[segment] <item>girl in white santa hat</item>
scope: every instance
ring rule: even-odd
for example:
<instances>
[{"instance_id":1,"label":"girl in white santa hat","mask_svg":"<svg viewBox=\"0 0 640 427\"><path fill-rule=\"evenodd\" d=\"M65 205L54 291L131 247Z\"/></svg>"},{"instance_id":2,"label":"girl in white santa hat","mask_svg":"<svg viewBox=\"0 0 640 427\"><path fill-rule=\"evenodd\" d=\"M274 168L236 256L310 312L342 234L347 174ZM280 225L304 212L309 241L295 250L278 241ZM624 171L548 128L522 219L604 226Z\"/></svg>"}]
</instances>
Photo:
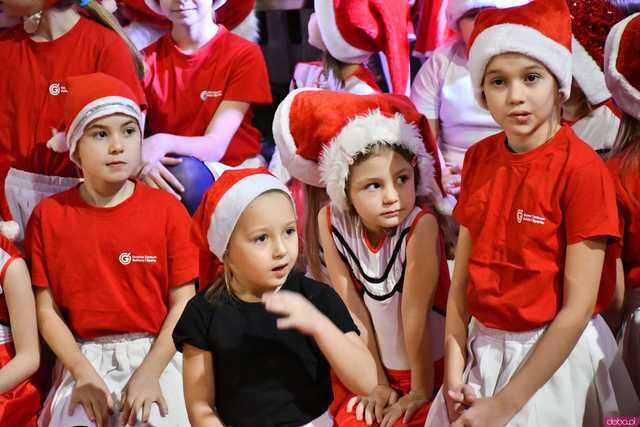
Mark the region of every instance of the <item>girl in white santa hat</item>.
<instances>
[{"instance_id":1,"label":"girl in white santa hat","mask_svg":"<svg viewBox=\"0 0 640 427\"><path fill-rule=\"evenodd\" d=\"M126 84L108 75L96 73L68 78L64 120L66 132L55 148L59 151L68 150L69 157L81 170L83 181L75 187L45 199L34 210L27 229L26 250L30 263L41 335L58 358L53 385L39 419L40 426L119 426L124 425L189 426L182 392L181 355L176 353L170 334L186 303L195 293L193 282L197 274L197 252L189 239L189 215L174 197L129 178L139 166L143 118L142 107Z\"/></svg>"},{"instance_id":2,"label":"girl in white santa hat","mask_svg":"<svg viewBox=\"0 0 640 427\"><path fill-rule=\"evenodd\" d=\"M624 112L617 141L613 147L612 155L607 164L614 178L619 209L622 237L622 253L617 262L617 281L624 296L619 318L625 322L620 334L620 350L637 392L640 396L640 160L640 80L638 76L638 66L640 62L640 53L637 47L640 42L640 14L636 13L615 25L607 38L605 49L605 74L607 85L616 103Z\"/></svg>"},{"instance_id":3,"label":"girl in white santa hat","mask_svg":"<svg viewBox=\"0 0 640 427\"><path fill-rule=\"evenodd\" d=\"M224 261L224 275L201 292L189 302L173 333L175 345L184 355L184 386L190 421L194 425L253 427L258 426L333 427L333 418L328 409L332 399L330 368L353 392L366 393L376 385L374 364L344 303L332 288L292 271L298 255L298 244L295 209L292 198L283 183L263 168L225 170L207 192L192 221L192 236L199 246Z\"/></svg>"},{"instance_id":4,"label":"girl in white santa hat","mask_svg":"<svg viewBox=\"0 0 640 427\"><path fill-rule=\"evenodd\" d=\"M479 142L466 152L460 195L453 216L460 224L455 268L447 306L444 384L433 404L425 426L585 426L600 426L605 416L638 414L640 407L610 330L600 315L610 302L614 285L600 285L601 276L615 267L613 253L606 248L619 238L614 186L601 158L566 125L561 125L560 107L569 94L571 83L571 24L565 0L535 0L525 5L506 9L487 9L478 15L470 41L469 66L475 95L505 131Z\"/></svg>"},{"instance_id":5,"label":"girl in white santa hat","mask_svg":"<svg viewBox=\"0 0 640 427\"><path fill-rule=\"evenodd\" d=\"M274 119L274 136L286 167L293 176L310 185L326 187L331 203L322 208L316 218L315 235L306 235L310 269L313 275L321 274L326 265L326 275L361 324L367 344L376 361L378 384L372 392L348 397L337 410L336 421L339 426L380 425L422 425L431 399L441 380L444 309L449 277L437 220L432 209L417 207L417 196L429 196L439 208L445 208L438 164L434 164L437 148L431 138L426 119L417 112L407 97L393 95L360 95L305 89L292 92L280 105Z\"/></svg>"}]
</instances>

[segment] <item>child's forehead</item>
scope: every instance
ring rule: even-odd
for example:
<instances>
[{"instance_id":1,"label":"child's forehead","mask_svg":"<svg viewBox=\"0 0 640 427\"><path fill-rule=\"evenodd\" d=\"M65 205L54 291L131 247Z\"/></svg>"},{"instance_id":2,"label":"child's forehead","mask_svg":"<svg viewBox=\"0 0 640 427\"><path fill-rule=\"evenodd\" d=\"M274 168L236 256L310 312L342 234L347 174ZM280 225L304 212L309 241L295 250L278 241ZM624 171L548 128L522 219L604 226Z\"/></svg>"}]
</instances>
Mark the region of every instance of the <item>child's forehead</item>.
<instances>
[{"instance_id":1,"label":"child's forehead","mask_svg":"<svg viewBox=\"0 0 640 427\"><path fill-rule=\"evenodd\" d=\"M534 58L520 53L512 52L495 55L488 63L485 69L485 75L488 74L498 72L517 72L529 69L538 68L548 71L547 67L541 62Z\"/></svg>"},{"instance_id":2,"label":"child's forehead","mask_svg":"<svg viewBox=\"0 0 640 427\"><path fill-rule=\"evenodd\" d=\"M137 125L137 121L134 117L121 113L116 113L108 115L99 117L89 122L85 127L86 130L92 127L104 127L121 126L131 122Z\"/></svg>"}]
</instances>

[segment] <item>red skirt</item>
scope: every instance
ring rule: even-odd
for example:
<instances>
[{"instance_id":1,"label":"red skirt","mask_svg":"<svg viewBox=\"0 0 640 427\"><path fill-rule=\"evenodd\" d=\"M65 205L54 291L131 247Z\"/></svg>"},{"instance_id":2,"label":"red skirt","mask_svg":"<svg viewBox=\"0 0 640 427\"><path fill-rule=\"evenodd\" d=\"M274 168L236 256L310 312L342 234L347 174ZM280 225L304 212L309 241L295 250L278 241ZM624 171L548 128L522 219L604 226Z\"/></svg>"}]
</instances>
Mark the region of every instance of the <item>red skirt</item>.
<instances>
[{"instance_id":1,"label":"red skirt","mask_svg":"<svg viewBox=\"0 0 640 427\"><path fill-rule=\"evenodd\" d=\"M41 394L39 390L33 383L32 378L26 380L4 394L0 395L0 426L31 427L36 427L37 415L41 405ZM14 344L11 342L0 345L0 367L4 367L15 355Z\"/></svg>"},{"instance_id":2,"label":"red skirt","mask_svg":"<svg viewBox=\"0 0 640 427\"><path fill-rule=\"evenodd\" d=\"M342 397L340 405L337 409L334 420L337 427L368 427L364 420L358 421L355 415L355 411L347 413L347 405L350 399L356 395L350 394L348 396ZM398 392L401 396L406 394L410 391L411 385L411 371L385 369L386 373L392 388ZM431 400L422 406L413 416L408 423L404 423L401 417L395 424L394 422L394 427L423 427L431 405ZM442 358L434 363L434 391L438 391L442 384L444 368L444 363ZM374 422L371 426L378 427L378 423ZM337 388L334 383L334 390Z\"/></svg>"}]
</instances>

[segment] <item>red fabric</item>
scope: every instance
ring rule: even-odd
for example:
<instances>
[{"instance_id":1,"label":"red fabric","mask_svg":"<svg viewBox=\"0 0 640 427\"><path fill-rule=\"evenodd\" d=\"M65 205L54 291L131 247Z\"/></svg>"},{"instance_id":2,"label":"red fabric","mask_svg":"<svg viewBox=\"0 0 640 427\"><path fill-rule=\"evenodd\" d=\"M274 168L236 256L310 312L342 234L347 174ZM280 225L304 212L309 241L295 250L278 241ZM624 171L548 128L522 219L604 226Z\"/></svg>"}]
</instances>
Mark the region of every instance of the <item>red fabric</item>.
<instances>
[{"instance_id":1,"label":"red fabric","mask_svg":"<svg viewBox=\"0 0 640 427\"><path fill-rule=\"evenodd\" d=\"M21 257L19 250L4 236L0 234L0 288L4 288L5 275L8 267L15 259ZM10 325L10 319L5 297L3 292L0 296L0 322L6 325Z\"/></svg>"},{"instance_id":2,"label":"red fabric","mask_svg":"<svg viewBox=\"0 0 640 427\"><path fill-rule=\"evenodd\" d=\"M472 46L477 36L482 32L492 26L506 24L524 25L535 30L571 51L571 27L569 11L565 0L534 0L522 6L503 9L487 9L480 12L475 21L474 28L467 46Z\"/></svg>"},{"instance_id":3,"label":"red fabric","mask_svg":"<svg viewBox=\"0 0 640 427\"><path fill-rule=\"evenodd\" d=\"M635 89L636 91L640 91L640 65L640 55L638 55L638 43L640 40L640 17L637 16L628 22L620 39L620 43L618 49L618 55L616 61L616 68L627 80Z\"/></svg>"},{"instance_id":4,"label":"red fabric","mask_svg":"<svg viewBox=\"0 0 640 427\"><path fill-rule=\"evenodd\" d=\"M144 22L142 23L150 24L158 28L167 30L171 30L171 21L164 16L157 13L148 6L144 0L117 0L118 11L122 13L124 17L131 21Z\"/></svg>"},{"instance_id":5,"label":"red fabric","mask_svg":"<svg viewBox=\"0 0 640 427\"><path fill-rule=\"evenodd\" d=\"M46 199L35 208L27 228L26 251L31 263L32 282L34 286L49 288L67 323L74 335L82 339L90 339L107 335L135 332L158 333L168 312L169 291L194 279L197 274L197 251L189 240L189 217L185 209L176 199L164 192L150 188L137 181L133 196L113 208L97 208L84 203L76 187Z\"/></svg>"},{"instance_id":6,"label":"red fabric","mask_svg":"<svg viewBox=\"0 0 640 427\"><path fill-rule=\"evenodd\" d=\"M356 395L351 394L342 400L343 402L338 409L334 419L336 427L364 427L368 425L363 421L358 421L355 416L355 410L351 413L347 413L347 405L350 399ZM398 392L401 396L407 394L411 388L411 372L398 370L385 369L386 374L392 388ZM425 423L431 404L430 400L418 410L409 421L405 424L401 418L392 425L395 427L423 427ZM444 359L440 359L434 363L434 392L438 391L442 385L444 369ZM378 427L379 423L373 422L372 427Z\"/></svg>"},{"instance_id":7,"label":"red fabric","mask_svg":"<svg viewBox=\"0 0 640 427\"><path fill-rule=\"evenodd\" d=\"M426 54L434 50L445 43L455 33L449 29L447 24L445 12L448 1L455 1L453 0L418 0L413 8L417 10L417 39L414 47L414 51L422 55Z\"/></svg>"},{"instance_id":8,"label":"red fabric","mask_svg":"<svg viewBox=\"0 0 640 427\"><path fill-rule=\"evenodd\" d=\"M622 252L621 256L625 273L625 284L627 288L640 288L640 178L638 174L639 163L637 157L635 164L627 169L622 168L622 157L618 156L608 161L607 165L612 174L616 188L616 193L620 218L620 229L622 236Z\"/></svg>"},{"instance_id":9,"label":"red fabric","mask_svg":"<svg viewBox=\"0 0 640 427\"><path fill-rule=\"evenodd\" d=\"M253 10L255 6L255 0L226 0L228 1L215 11L215 22L222 25L226 28L232 30L245 20Z\"/></svg>"},{"instance_id":10,"label":"red fabric","mask_svg":"<svg viewBox=\"0 0 640 427\"><path fill-rule=\"evenodd\" d=\"M0 152L14 168L36 173L59 176L77 176L76 168L66 153L56 153L46 147L46 143L52 135L52 128L59 129L63 118L63 109L66 92L64 82L69 76L99 72L109 74L130 85L140 104L144 104L144 94L136 73L127 45L116 33L86 18L80 18L79 22L64 35L50 42L37 43L31 40L20 25L0 34L0 58L3 64L0 68L0 87L4 101L0 103Z\"/></svg>"},{"instance_id":11,"label":"red fabric","mask_svg":"<svg viewBox=\"0 0 640 427\"><path fill-rule=\"evenodd\" d=\"M271 103L271 97L268 74L263 56L257 45L231 33L220 25L218 31L212 40L193 54L187 54L178 49L169 33L144 50L145 57L149 70L145 79L145 90L148 101L147 126L153 133L167 133L185 136L203 136L222 100L258 104ZM260 153L260 133L251 123L254 111L250 107L220 162L234 166Z\"/></svg>"},{"instance_id":12,"label":"red fabric","mask_svg":"<svg viewBox=\"0 0 640 427\"><path fill-rule=\"evenodd\" d=\"M4 426L27 427L35 427L37 423L37 414L41 406L42 396L40 390L36 387L31 379L27 379L9 391L0 396L0 425ZM0 368L5 366L15 355L14 344L12 342L0 345Z\"/></svg>"},{"instance_id":13,"label":"red fabric","mask_svg":"<svg viewBox=\"0 0 640 427\"><path fill-rule=\"evenodd\" d=\"M222 262L208 249L207 250L199 249L199 290L205 289L212 284L224 274L224 267Z\"/></svg>"},{"instance_id":14,"label":"red fabric","mask_svg":"<svg viewBox=\"0 0 640 427\"><path fill-rule=\"evenodd\" d=\"M465 157L460 195L453 215L458 222L469 229L473 245L468 267L467 300L469 312L486 326L509 331L526 331L545 325L553 319L561 308L566 246L595 236L610 236L615 243L619 235L614 185L603 162L592 149L578 138L570 127L563 126L551 140L531 151L521 154L511 153L505 146L505 134L501 133L487 138L471 147ZM599 313L610 301L614 288L610 286L600 286L595 313ZM612 257L607 258L603 275L615 267Z\"/></svg>"}]
</instances>

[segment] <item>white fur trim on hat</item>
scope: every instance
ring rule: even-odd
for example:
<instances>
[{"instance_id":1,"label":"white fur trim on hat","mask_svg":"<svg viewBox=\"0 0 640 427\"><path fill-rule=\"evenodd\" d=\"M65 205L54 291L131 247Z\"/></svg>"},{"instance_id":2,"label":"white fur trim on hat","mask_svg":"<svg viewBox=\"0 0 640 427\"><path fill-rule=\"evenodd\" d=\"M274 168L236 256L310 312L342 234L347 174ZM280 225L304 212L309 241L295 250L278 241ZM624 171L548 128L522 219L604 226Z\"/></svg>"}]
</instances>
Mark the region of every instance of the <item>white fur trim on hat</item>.
<instances>
[{"instance_id":1,"label":"white fur trim on hat","mask_svg":"<svg viewBox=\"0 0 640 427\"><path fill-rule=\"evenodd\" d=\"M332 0L315 0L314 6L318 24L322 40L331 55L342 62L351 63L361 63L366 62L369 57L373 52L360 49L349 44L344 38L337 27L334 6Z\"/></svg>"},{"instance_id":2,"label":"white fur trim on hat","mask_svg":"<svg viewBox=\"0 0 640 427\"><path fill-rule=\"evenodd\" d=\"M14 241L19 234L20 230L19 224L15 221L0 221L0 233L10 241Z\"/></svg>"},{"instance_id":3,"label":"white fur trim on hat","mask_svg":"<svg viewBox=\"0 0 640 427\"><path fill-rule=\"evenodd\" d=\"M142 133L144 126L142 114L137 103L128 98L117 96L110 96L97 99L89 103L77 114L67 129L66 138L70 158L74 163L79 164L75 155L77 142L82 136L87 125L96 119L118 113L124 114L133 118L137 121Z\"/></svg>"},{"instance_id":4,"label":"white fur trim on hat","mask_svg":"<svg viewBox=\"0 0 640 427\"><path fill-rule=\"evenodd\" d=\"M607 38L605 46L605 78L607 86L611 92L615 102L621 110L640 121L640 90L634 87L618 69L617 64L621 39L624 32L628 24L634 19L640 19L640 12L627 17L615 25L612 29Z\"/></svg>"},{"instance_id":5,"label":"white fur trim on hat","mask_svg":"<svg viewBox=\"0 0 640 427\"><path fill-rule=\"evenodd\" d=\"M610 98L611 94L606 86L604 74L600 67L585 49L579 41L572 34L572 69L573 77L576 81L587 98L590 104L595 105L600 104Z\"/></svg>"},{"instance_id":6,"label":"white fur trim on hat","mask_svg":"<svg viewBox=\"0 0 640 427\"><path fill-rule=\"evenodd\" d=\"M241 215L250 203L262 194L268 191L275 190L281 191L287 195L295 207L293 200L286 186L277 178L272 175L265 173L260 173L246 176L237 182L221 197L216 206L211 218L210 224L207 231L207 239L210 249L219 259L223 259L230 238Z\"/></svg>"},{"instance_id":7,"label":"white fur trim on hat","mask_svg":"<svg viewBox=\"0 0 640 427\"><path fill-rule=\"evenodd\" d=\"M377 143L402 146L417 155L417 165L420 175L418 195L432 195L439 188L435 186L433 158L426 150L419 129L412 123L407 123L401 113L397 113L390 117L383 114L378 108L364 115L360 115L349 121L323 151L319 162L322 179L332 203L342 210L349 209L346 191L346 185L349 174L349 170L355 156L360 153L365 153L368 146Z\"/></svg>"},{"instance_id":8,"label":"white fur trim on hat","mask_svg":"<svg viewBox=\"0 0 640 427\"><path fill-rule=\"evenodd\" d=\"M246 18L232 30L233 33L250 41L258 43L259 39L259 27L257 18L254 10L252 10Z\"/></svg>"},{"instance_id":9,"label":"white fur trim on hat","mask_svg":"<svg viewBox=\"0 0 640 427\"><path fill-rule=\"evenodd\" d=\"M544 64L554 75L558 81L559 89L563 101L567 100L570 93L572 77L572 59L571 52L567 48L536 30L525 25L508 23L495 25L487 28L477 36L470 49L468 62L474 93L479 104L487 109L483 96L482 84L486 67L494 56L506 53L516 53L528 56Z\"/></svg>"},{"instance_id":10,"label":"white fur trim on hat","mask_svg":"<svg viewBox=\"0 0 640 427\"><path fill-rule=\"evenodd\" d=\"M446 13L447 23L450 28L454 30L458 30L458 20L471 10L491 7L498 8L503 8L519 6L529 3L532 0L449 0L447 4Z\"/></svg>"},{"instance_id":11,"label":"white fur trim on hat","mask_svg":"<svg viewBox=\"0 0 640 427\"><path fill-rule=\"evenodd\" d=\"M301 88L293 91L280 103L275 113L272 128L274 139L278 148L280 159L282 163L292 176L301 181L307 184L318 187L324 187L318 167L318 164L314 161L304 158L297 153L297 146L290 128L290 111L293 102L299 92L321 90L316 88Z\"/></svg>"}]
</instances>

